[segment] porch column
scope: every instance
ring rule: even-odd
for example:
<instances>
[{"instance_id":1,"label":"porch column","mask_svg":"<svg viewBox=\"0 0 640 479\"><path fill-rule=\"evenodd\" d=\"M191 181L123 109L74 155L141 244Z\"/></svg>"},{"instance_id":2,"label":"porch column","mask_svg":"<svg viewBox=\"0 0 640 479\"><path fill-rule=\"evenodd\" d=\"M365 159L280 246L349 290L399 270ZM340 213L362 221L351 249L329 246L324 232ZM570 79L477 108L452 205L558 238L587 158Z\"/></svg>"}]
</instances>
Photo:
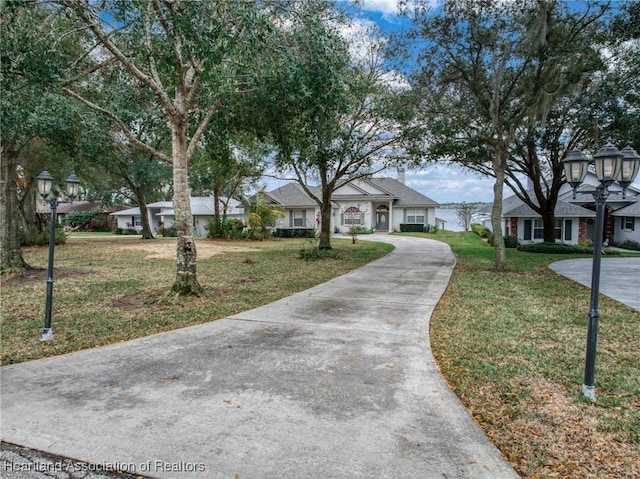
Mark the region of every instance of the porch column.
<instances>
[{"instance_id":1,"label":"porch column","mask_svg":"<svg viewBox=\"0 0 640 479\"><path fill-rule=\"evenodd\" d=\"M393 230L393 217L392 200L390 200L388 206L389 213L388 222L388 233L391 233Z\"/></svg>"}]
</instances>

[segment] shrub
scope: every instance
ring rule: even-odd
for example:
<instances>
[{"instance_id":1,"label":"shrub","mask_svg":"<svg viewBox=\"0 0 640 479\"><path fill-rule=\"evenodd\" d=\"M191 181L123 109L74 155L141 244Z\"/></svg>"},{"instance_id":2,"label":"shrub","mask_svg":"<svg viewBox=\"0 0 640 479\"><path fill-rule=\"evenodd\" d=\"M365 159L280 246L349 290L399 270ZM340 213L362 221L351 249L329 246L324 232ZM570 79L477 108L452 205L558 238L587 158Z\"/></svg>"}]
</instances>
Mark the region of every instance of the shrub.
<instances>
[{"instance_id":1,"label":"shrub","mask_svg":"<svg viewBox=\"0 0 640 479\"><path fill-rule=\"evenodd\" d=\"M121 227L118 227L112 232L116 235L122 235L123 233L123 229Z\"/></svg>"},{"instance_id":2,"label":"shrub","mask_svg":"<svg viewBox=\"0 0 640 479\"><path fill-rule=\"evenodd\" d=\"M88 231L94 231L96 228L96 224L93 220L100 214L95 211L74 211L66 214L62 220L62 224L72 229L76 229Z\"/></svg>"},{"instance_id":3,"label":"shrub","mask_svg":"<svg viewBox=\"0 0 640 479\"><path fill-rule=\"evenodd\" d=\"M428 233L436 234L439 230L439 228L438 226L434 224L435 225L427 225L426 230L427 234Z\"/></svg>"},{"instance_id":4,"label":"shrub","mask_svg":"<svg viewBox=\"0 0 640 479\"><path fill-rule=\"evenodd\" d=\"M485 226L481 224L477 223L472 223L470 226L472 231L476 234L482 238L486 238L491 234L491 230Z\"/></svg>"},{"instance_id":5,"label":"shrub","mask_svg":"<svg viewBox=\"0 0 640 479\"><path fill-rule=\"evenodd\" d=\"M21 230L20 237L21 246L45 246L49 244L49 229L47 228L40 231L37 227L33 226L26 230ZM62 228L56 228L55 233L55 244L62 244L66 243L68 235Z\"/></svg>"},{"instance_id":6,"label":"shrub","mask_svg":"<svg viewBox=\"0 0 640 479\"><path fill-rule=\"evenodd\" d=\"M640 243L632 240L627 240L621 243L617 242L612 242L610 246L614 246L626 249L640 251Z\"/></svg>"},{"instance_id":7,"label":"shrub","mask_svg":"<svg viewBox=\"0 0 640 479\"><path fill-rule=\"evenodd\" d=\"M127 228L123 230L122 234L125 235L136 235L140 234L140 232L134 228Z\"/></svg>"},{"instance_id":8,"label":"shrub","mask_svg":"<svg viewBox=\"0 0 640 479\"><path fill-rule=\"evenodd\" d=\"M315 247L310 249L304 249L300 251L299 258L308 261L312 261L324 259L341 259L338 251L331 249L328 250Z\"/></svg>"},{"instance_id":9,"label":"shrub","mask_svg":"<svg viewBox=\"0 0 640 479\"><path fill-rule=\"evenodd\" d=\"M505 236L504 239L505 247L508 248L517 248L518 244L517 238L513 236Z\"/></svg>"},{"instance_id":10,"label":"shrub","mask_svg":"<svg viewBox=\"0 0 640 479\"><path fill-rule=\"evenodd\" d=\"M212 238L237 239L241 239L244 237L243 232L245 225L240 219L227 217L223 217L218 228L213 218L209 220L205 228L207 231L207 237Z\"/></svg>"},{"instance_id":11,"label":"shrub","mask_svg":"<svg viewBox=\"0 0 640 479\"><path fill-rule=\"evenodd\" d=\"M375 229L373 228L368 228L361 226L356 226L355 229L355 234L371 234L375 233Z\"/></svg>"},{"instance_id":12,"label":"shrub","mask_svg":"<svg viewBox=\"0 0 640 479\"><path fill-rule=\"evenodd\" d=\"M592 254L594 248L577 245L573 245L562 243L546 243L534 243L522 244L517 247L518 251L534 253L557 254ZM620 253L606 249L606 255L617 255Z\"/></svg>"},{"instance_id":13,"label":"shrub","mask_svg":"<svg viewBox=\"0 0 640 479\"><path fill-rule=\"evenodd\" d=\"M162 226L158 229L158 234L164 237L177 237L177 227L174 225L170 227L166 227ZM132 234L130 233L126 233L126 232L123 234ZM138 233L133 233L136 234Z\"/></svg>"},{"instance_id":14,"label":"shrub","mask_svg":"<svg viewBox=\"0 0 640 479\"><path fill-rule=\"evenodd\" d=\"M419 224L403 223L404 224L400 224L400 232L427 232L427 228L423 224Z\"/></svg>"},{"instance_id":15,"label":"shrub","mask_svg":"<svg viewBox=\"0 0 640 479\"><path fill-rule=\"evenodd\" d=\"M274 236L282 238L315 238L315 229L311 228L277 228L275 231Z\"/></svg>"}]
</instances>

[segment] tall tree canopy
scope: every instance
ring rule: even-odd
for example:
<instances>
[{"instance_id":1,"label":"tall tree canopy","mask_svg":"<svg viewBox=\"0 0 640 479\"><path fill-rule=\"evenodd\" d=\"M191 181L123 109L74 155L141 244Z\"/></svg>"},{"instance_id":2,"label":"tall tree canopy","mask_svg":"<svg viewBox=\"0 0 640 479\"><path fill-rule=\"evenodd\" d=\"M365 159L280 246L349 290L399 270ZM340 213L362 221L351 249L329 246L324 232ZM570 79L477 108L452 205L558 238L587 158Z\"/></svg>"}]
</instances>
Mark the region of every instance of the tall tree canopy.
<instances>
[{"instance_id":1,"label":"tall tree canopy","mask_svg":"<svg viewBox=\"0 0 640 479\"><path fill-rule=\"evenodd\" d=\"M68 163L68 154L73 153L74 145L79 129L79 122L75 110L61 93L57 82L71 55L78 49L69 37L59 37L58 30L65 25L48 7L35 2L2 2L0 6L1 54L0 74L1 102L0 133L0 244L1 257L0 270L5 271L25 270L28 266L23 259L20 247L20 231L31 223L35 214L35 194L33 186L37 174L46 167L53 172L60 171L70 173L72 168ZM58 55L52 54L54 40L62 52Z\"/></svg>"},{"instance_id":2,"label":"tall tree canopy","mask_svg":"<svg viewBox=\"0 0 640 479\"><path fill-rule=\"evenodd\" d=\"M416 9L411 41L420 43L420 68L415 78L417 86L421 91L428 156L432 159L446 158L495 177L492 219L496 250L495 265L500 270L505 262L501 223L503 188L506 177L509 185L518 191L518 172L528 174L538 182L534 200L520 194L546 216L550 210L552 216L561 172L559 161L568 145L558 147L557 134L564 138L566 131L562 127L554 129L568 98L575 98L587 86L589 75L602 66L592 43L598 20L606 10L606 6L588 4L582 12L571 12L563 1L486 2L478 0L453 0L446 3L442 11L436 12L426 9ZM549 161L554 193L549 198L540 183L542 168L540 157L543 139L554 152L544 158Z\"/></svg>"},{"instance_id":3,"label":"tall tree canopy","mask_svg":"<svg viewBox=\"0 0 640 479\"><path fill-rule=\"evenodd\" d=\"M85 54L77 60L74 71L69 72L64 83L66 93L111 119L130 143L172 166L173 176L175 220L178 232L177 269L173 290L183 294L199 294L202 289L197 280L196 265L196 246L194 241L188 175L189 162L210 122L225 96L238 94L255 86L260 76L272 70L268 64L278 46L273 10L254 2L175 2L136 0L95 2L63 0L64 13L77 20L77 28L89 35L82 43L86 48ZM112 109L93 97L92 90L100 86L98 71L110 68L114 73L124 75L129 89L151 96L166 123L171 139L171 150L168 154L154 147L153 142L138 136L136 122L127 121L126 112Z\"/></svg>"},{"instance_id":4,"label":"tall tree canopy","mask_svg":"<svg viewBox=\"0 0 640 479\"><path fill-rule=\"evenodd\" d=\"M392 164L408 162L410 157L404 142L413 130L410 121L412 109L405 90L401 88L386 68L383 53L384 43L369 32L364 33L356 55L349 51L350 46L339 30L339 22L319 16L311 16L297 24L291 35L292 48L296 51L295 75L288 80L299 82L299 90L305 93L302 99L294 98L296 104L286 108L289 113L293 111L293 117L287 117L287 125L280 129L276 141L278 152L276 166L280 171L289 172L319 206L321 217L319 249L331 249L331 197L334 191L352 181L379 171ZM308 186L312 182L320 186L321 195L317 195Z\"/></svg>"}]
</instances>

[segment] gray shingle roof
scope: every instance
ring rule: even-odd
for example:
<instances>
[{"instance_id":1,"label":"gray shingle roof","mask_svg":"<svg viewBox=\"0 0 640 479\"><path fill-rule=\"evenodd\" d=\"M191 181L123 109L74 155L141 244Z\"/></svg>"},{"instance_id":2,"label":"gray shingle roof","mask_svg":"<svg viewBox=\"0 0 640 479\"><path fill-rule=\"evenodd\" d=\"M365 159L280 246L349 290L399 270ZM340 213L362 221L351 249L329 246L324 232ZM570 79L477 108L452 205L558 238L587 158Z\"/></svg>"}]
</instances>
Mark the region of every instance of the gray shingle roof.
<instances>
[{"instance_id":1,"label":"gray shingle roof","mask_svg":"<svg viewBox=\"0 0 640 479\"><path fill-rule=\"evenodd\" d=\"M502 208L502 213L503 217L540 217L539 213L535 212L532 208L524 203L521 199L514 195L503 199ZM554 212L555 217L595 217L595 212L577 205L558 199ZM532 191L528 191L533 202L537 205L538 203ZM491 209L491 204L481 210L490 213Z\"/></svg>"},{"instance_id":2,"label":"gray shingle roof","mask_svg":"<svg viewBox=\"0 0 640 479\"><path fill-rule=\"evenodd\" d=\"M369 196L377 198L384 197L394 201L394 205L399 206L418 206L435 207L440 205L438 203L416 191L395 179L391 178L371 178L366 181L382 192L378 195L366 193L363 189L363 196ZM272 200L281 206L290 208L295 207L316 207L317 205L306 193L298 183L290 183L266 193ZM319 187L309 187L319 198L321 193ZM333 201L340 201L341 195L333 194Z\"/></svg>"},{"instance_id":3,"label":"gray shingle roof","mask_svg":"<svg viewBox=\"0 0 640 479\"><path fill-rule=\"evenodd\" d=\"M316 207L317 203L313 199L308 196L301 186L297 183L293 182L266 193L267 196L280 206L285 207ZM312 192L317 195L321 195L318 187L309 187Z\"/></svg>"},{"instance_id":4,"label":"gray shingle roof","mask_svg":"<svg viewBox=\"0 0 640 479\"><path fill-rule=\"evenodd\" d=\"M387 192L396 199L393 205L402 206L421 206L436 207L440 205L433 200L393 178L383 177L385 178L371 178L367 181L379 188Z\"/></svg>"},{"instance_id":5,"label":"gray shingle roof","mask_svg":"<svg viewBox=\"0 0 640 479\"><path fill-rule=\"evenodd\" d=\"M637 200L632 203L611 213L612 216L627 216L640 217L640 201Z\"/></svg>"}]
</instances>

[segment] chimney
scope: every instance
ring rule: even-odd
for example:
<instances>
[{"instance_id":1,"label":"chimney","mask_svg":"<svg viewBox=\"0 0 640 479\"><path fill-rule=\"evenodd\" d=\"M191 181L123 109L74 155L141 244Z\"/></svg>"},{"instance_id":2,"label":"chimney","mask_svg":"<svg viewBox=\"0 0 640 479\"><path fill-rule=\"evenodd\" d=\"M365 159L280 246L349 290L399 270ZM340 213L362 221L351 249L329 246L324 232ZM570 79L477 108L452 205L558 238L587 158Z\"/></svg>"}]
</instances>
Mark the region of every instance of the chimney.
<instances>
[{"instance_id":1,"label":"chimney","mask_svg":"<svg viewBox=\"0 0 640 479\"><path fill-rule=\"evenodd\" d=\"M405 168L403 167L399 167L397 170L397 181L398 181L403 184L405 184Z\"/></svg>"}]
</instances>

